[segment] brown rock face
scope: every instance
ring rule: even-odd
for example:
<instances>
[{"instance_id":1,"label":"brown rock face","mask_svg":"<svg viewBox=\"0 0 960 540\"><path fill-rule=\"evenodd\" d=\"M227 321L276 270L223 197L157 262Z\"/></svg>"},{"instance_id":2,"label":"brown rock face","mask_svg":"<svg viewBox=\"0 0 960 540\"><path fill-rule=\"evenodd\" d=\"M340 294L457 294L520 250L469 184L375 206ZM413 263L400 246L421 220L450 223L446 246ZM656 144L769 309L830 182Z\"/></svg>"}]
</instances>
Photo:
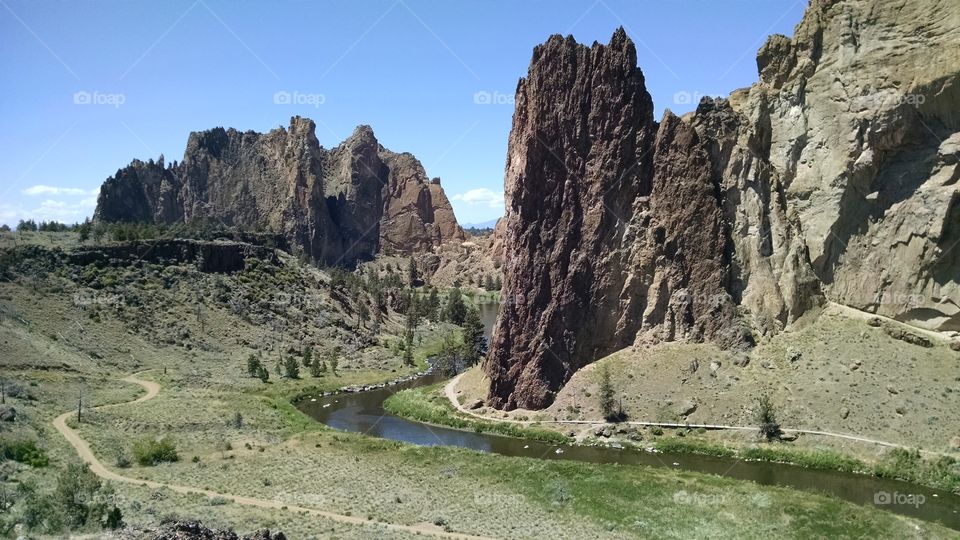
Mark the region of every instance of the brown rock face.
<instances>
[{"instance_id":1,"label":"brown rock face","mask_svg":"<svg viewBox=\"0 0 960 540\"><path fill-rule=\"evenodd\" d=\"M825 299L932 329L960 330L960 209L957 183L960 173L960 42L950 36L960 22L960 9L942 10L934 0L897 4L859 0L813 0L793 39L773 35L757 54L759 82L724 99L705 100L684 120L667 113L659 124L651 119L652 109L630 40L618 29L608 45L583 46L555 35L535 49L528 76L519 82L505 177L504 302L484 368L491 381L489 404L503 408L542 408L577 368L633 341L712 340L726 346L749 345L752 335L777 333Z\"/></svg>"},{"instance_id":2,"label":"brown rock face","mask_svg":"<svg viewBox=\"0 0 960 540\"><path fill-rule=\"evenodd\" d=\"M621 28L607 45L582 46L556 35L535 50L529 75L519 83L506 175L505 258L506 266L505 299L485 369L491 379L491 401L496 407L544 407L572 373L593 359L633 342L641 329L663 339L712 338L731 325L732 305L723 288L727 279L722 220L709 157L694 129L670 114L658 132L652 117L653 106L636 63L636 50Z\"/></svg>"},{"instance_id":3,"label":"brown rock face","mask_svg":"<svg viewBox=\"0 0 960 540\"><path fill-rule=\"evenodd\" d=\"M183 161L170 165L136 160L107 180L101 190L95 217L100 220L172 224L207 219L250 230L260 230L283 235L293 249L325 263L351 265L384 250L403 252L426 249L450 240L462 241L465 237L438 182L428 181L420 163L409 154L395 154L381 147L369 126L360 126L340 146L328 151L317 142L314 121L294 116L288 129L280 128L265 134L221 128L190 134Z\"/></svg>"}]
</instances>

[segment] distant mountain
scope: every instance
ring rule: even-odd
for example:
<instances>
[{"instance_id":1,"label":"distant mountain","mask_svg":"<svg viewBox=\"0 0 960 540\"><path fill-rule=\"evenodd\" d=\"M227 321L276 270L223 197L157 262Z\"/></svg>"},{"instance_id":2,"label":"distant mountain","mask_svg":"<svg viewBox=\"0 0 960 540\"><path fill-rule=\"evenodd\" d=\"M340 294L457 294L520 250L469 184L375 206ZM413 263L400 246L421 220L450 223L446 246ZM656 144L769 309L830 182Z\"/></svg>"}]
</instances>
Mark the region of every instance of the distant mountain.
<instances>
[{"instance_id":1,"label":"distant mountain","mask_svg":"<svg viewBox=\"0 0 960 540\"><path fill-rule=\"evenodd\" d=\"M445 242L466 240L438 178L430 179L419 161L410 153L395 153L380 146L370 126L360 126L342 143L329 151L318 144L313 120L293 116L289 128L279 128L266 133L219 128L190 134L182 162L168 163L136 160L106 180L101 188L94 219L106 222L139 222L174 224L209 218L230 226L284 235L294 251L329 264L349 266L380 253L423 253Z\"/></svg>"},{"instance_id":2,"label":"distant mountain","mask_svg":"<svg viewBox=\"0 0 960 540\"><path fill-rule=\"evenodd\" d=\"M499 218L495 218L493 219L481 222L463 224L462 227L466 229L492 229L496 224Z\"/></svg>"}]
</instances>

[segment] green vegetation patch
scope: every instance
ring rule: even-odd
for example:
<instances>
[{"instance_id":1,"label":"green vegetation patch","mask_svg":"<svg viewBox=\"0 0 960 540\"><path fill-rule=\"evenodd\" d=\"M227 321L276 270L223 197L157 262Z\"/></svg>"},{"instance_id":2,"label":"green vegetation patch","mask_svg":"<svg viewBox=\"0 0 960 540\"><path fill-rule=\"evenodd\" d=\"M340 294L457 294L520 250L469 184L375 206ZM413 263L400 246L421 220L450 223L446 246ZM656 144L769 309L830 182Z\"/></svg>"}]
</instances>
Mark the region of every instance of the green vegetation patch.
<instances>
[{"instance_id":1,"label":"green vegetation patch","mask_svg":"<svg viewBox=\"0 0 960 540\"><path fill-rule=\"evenodd\" d=\"M395 415L427 423L451 427L456 429L469 430L535 440L551 443L570 443L569 438L552 430L533 428L510 423L490 422L464 418L458 415L442 392L442 383L435 385L405 390L393 395L384 402L384 408Z\"/></svg>"},{"instance_id":2,"label":"green vegetation patch","mask_svg":"<svg viewBox=\"0 0 960 540\"><path fill-rule=\"evenodd\" d=\"M27 439L20 439L8 437L0 438L0 454L3 458L19 462L34 467L46 467L49 463L49 458L43 450L37 446L35 441Z\"/></svg>"},{"instance_id":3,"label":"green vegetation patch","mask_svg":"<svg viewBox=\"0 0 960 540\"><path fill-rule=\"evenodd\" d=\"M874 474L880 477L897 479L915 483L922 484L960 494L960 461L950 456L941 456L934 460L926 460L922 458L919 451L898 448L891 451L874 467Z\"/></svg>"},{"instance_id":4,"label":"green vegetation patch","mask_svg":"<svg viewBox=\"0 0 960 540\"><path fill-rule=\"evenodd\" d=\"M151 437L145 437L133 443L132 452L135 462L142 466L151 466L166 462L175 462L179 460L175 443L171 437L166 436L159 439Z\"/></svg>"}]
</instances>

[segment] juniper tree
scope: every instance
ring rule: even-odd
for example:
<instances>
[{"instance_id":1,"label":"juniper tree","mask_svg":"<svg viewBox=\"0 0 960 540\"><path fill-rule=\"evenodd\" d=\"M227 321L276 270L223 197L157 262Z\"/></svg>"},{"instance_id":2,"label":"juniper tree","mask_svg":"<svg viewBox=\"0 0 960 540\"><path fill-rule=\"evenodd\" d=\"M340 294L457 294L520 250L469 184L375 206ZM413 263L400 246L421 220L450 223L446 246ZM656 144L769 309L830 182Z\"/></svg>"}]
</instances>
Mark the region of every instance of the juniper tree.
<instances>
[{"instance_id":1,"label":"juniper tree","mask_svg":"<svg viewBox=\"0 0 960 540\"><path fill-rule=\"evenodd\" d=\"M299 379L299 364L296 359L292 356L288 356L284 363L284 369L286 377L292 379Z\"/></svg>"},{"instance_id":2,"label":"juniper tree","mask_svg":"<svg viewBox=\"0 0 960 540\"><path fill-rule=\"evenodd\" d=\"M474 306L467 309L463 325L463 338L464 356L467 363L471 364L475 364L481 360L485 351L484 327L478 310Z\"/></svg>"}]
</instances>

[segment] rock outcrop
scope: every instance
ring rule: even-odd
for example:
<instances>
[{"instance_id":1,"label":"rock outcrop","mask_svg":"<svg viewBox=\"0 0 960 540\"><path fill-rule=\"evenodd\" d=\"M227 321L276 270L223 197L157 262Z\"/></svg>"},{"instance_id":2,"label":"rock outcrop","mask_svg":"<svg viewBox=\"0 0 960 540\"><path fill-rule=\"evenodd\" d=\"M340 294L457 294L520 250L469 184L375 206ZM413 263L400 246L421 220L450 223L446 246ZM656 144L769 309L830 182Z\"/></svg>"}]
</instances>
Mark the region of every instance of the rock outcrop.
<instances>
[{"instance_id":1,"label":"rock outcrop","mask_svg":"<svg viewBox=\"0 0 960 540\"><path fill-rule=\"evenodd\" d=\"M681 119L668 112L656 123L632 42L619 28L608 45L579 46L571 37L554 36L535 49L528 76L519 82L505 177L505 298L484 369L491 381L489 404L503 408L546 406L574 371L599 357L631 343L679 340L710 340L729 347L748 346L754 336L774 334L826 299L936 330L960 330L960 237L960 212L956 182L960 175L960 43L950 33L960 25L960 10L930 1L899 3L858 0L813 0L792 39L773 35L757 54L759 82L724 99L704 99L695 112Z\"/></svg>"},{"instance_id":2,"label":"rock outcrop","mask_svg":"<svg viewBox=\"0 0 960 540\"><path fill-rule=\"evenodd\" d=\"M286 540L286 536L281 532L271 533L270 529L260 529L249 535L240 536L231 530L216 529L205 526L201 521L168 521L154 528L143 529L132 527L123 528L116 536L123 540Z\"/></svg>"},{"instance_id":3,"label":"rock outcrop","mask_svg":"<svg viewBox=\"0 0 960 540\"><path fill-rule=\"evenodd\" d=\"M136 160L107 180L101 188L95 218L107 222L139 222L169 224L208 220L243 229L275 233L284 236L292 249L324 263L351 265L382 251L405 253L431 248L449 240L462 241L466 238L437 179L429 181L421 164L411 154L396 154L381 147L369 126L359 126L349 138L331 151L319 146L313 120L293 116L288 129L280 128L265 134L219 128L191 134L181 163L165 164L164 160L144 162Z\"/></svg>"}]
</instances>

